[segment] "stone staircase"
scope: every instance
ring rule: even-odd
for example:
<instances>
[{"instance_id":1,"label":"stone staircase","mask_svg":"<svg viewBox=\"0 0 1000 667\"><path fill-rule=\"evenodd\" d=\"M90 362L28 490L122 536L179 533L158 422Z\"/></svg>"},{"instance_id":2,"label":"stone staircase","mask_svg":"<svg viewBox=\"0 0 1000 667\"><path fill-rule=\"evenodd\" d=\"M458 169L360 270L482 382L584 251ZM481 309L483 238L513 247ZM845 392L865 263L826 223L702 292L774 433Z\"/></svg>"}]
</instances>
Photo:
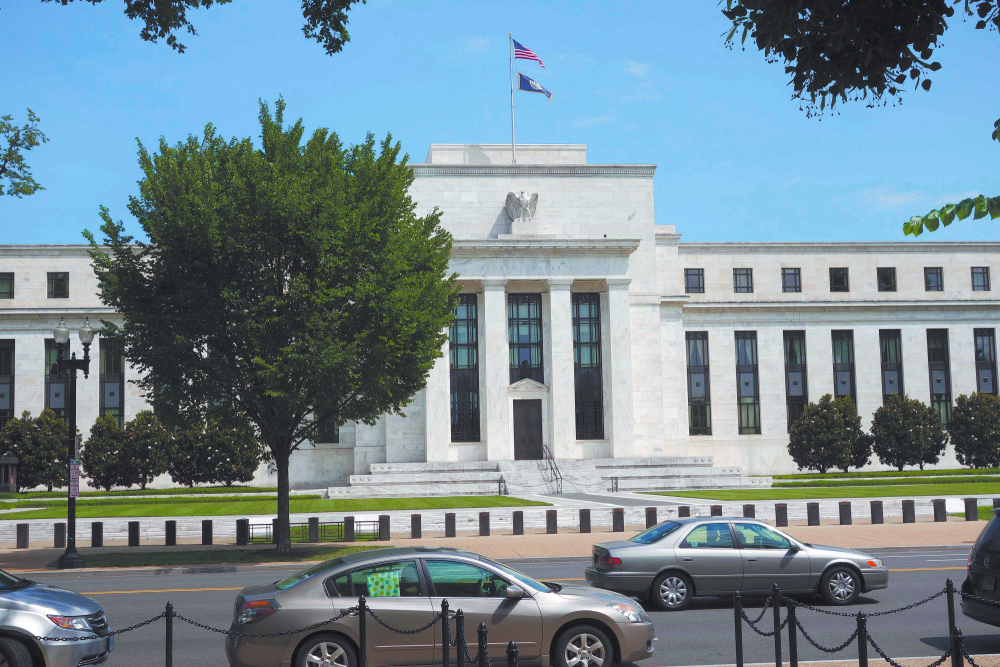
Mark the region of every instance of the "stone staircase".
<instances>
[{"instance_id":1,"label":"stone staircase","mask_svg":"<svg viewBox=\"0 0 1000 667\"><path fill-rule=\"evenodd\" d=\"M505 484L508 494L559 494L559 485L546 460L532 461L401 463L370 464L370 475L351 475L348 486L328 488L328 498L354 498L473 495L496 495ZM688 489L732 488L769 488L772 482L770 477L744 477L740 467L714 467L712 457L661 457L622 459L558 459L554 461L561 477L561 493L604 493L612 490L617 479L617 491L662 491Z\"/></svg>"}]
</instances>

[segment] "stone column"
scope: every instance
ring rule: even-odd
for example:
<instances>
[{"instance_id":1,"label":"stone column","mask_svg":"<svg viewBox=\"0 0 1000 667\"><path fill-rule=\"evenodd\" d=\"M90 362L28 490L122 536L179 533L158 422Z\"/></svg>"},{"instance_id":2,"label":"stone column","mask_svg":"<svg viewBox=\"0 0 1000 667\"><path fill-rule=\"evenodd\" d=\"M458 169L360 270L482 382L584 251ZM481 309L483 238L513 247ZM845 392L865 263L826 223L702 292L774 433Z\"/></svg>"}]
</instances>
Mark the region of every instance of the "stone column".
<instances>
[{"instance_id":1,"label":"stone column","mask_svg":"<svg viewBox=\"0 0 1000 667\"><path fill-rule=\"evenodd\" d=\"M507 389L509 385L509 348L507 314L506 279L484 279L482 312L480 320L480 388L480 394L484 401L480 408L484 410L486 427L483 436L487 450L487 459L491 461L505 461L513 459L513 446L511 435Z\"/></svg>"},{"instance_id":2,"label":"stone column","mask_svg":"<svg viewBox=\"0 0 1000 667\"><path fill-rule=\"evenodd\" d=\"M450 391L450 341L444 341L442 358L437 359L429 374L425 391L426 401L425 415L426 425L426 462L447 462L449 458L449 446L451 438Z\"/></svg>"},{"instance_id":3,"label":"stone column","mask_svg":"<svg viewBox=\"0 0 1000 667\"><path fill-rule=\"evenodd\" d=\"M610 374L612 429L610 436L612 456L616 458L629 457L633 455L633 443L634 421L632 393L632 372L629 300L629 278L610 278L606 280L608 287L608 316L610 349L604 351L604 360L610 364Z\"/></svg>"},{"instance_id":4,"label":"stone column","mask_svg":"<svg viewBox=\"0 0 1000 667\"><path fill-rule=\"evenodd\" d=\"M574 453L575 433L575 385L572 330L571 279L549 279L550 336L552 355L552 364L549 372L551 404L551 430L552 454L555 459L572 458Z\"/></svg>"}]
</instances>

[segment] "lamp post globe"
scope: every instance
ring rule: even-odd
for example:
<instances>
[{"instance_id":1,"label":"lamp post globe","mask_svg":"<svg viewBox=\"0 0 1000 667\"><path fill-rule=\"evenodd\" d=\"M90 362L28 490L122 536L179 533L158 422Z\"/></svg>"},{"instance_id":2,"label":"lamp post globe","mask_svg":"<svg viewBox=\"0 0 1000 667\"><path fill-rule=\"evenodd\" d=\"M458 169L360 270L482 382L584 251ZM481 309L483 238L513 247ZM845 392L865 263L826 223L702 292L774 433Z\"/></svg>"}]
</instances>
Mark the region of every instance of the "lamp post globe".
<instances>
[{"instance_id":1,"label":"lamp post globe","mask_svg":"<svg viewBox=\"0 0 1000 667\"><path fill-rule=\"evenodd\" d=\"M95 333L89 322L89 318L86 318L84 325L79 331L79 339L84 346L89 346L94 341Z\"/></svg>"},{"instance_id":2,"label":"lamp post globe","mask_svg":"<svg viewBox=\"0 0 1000 667\"><path fill-rule=\"evenodd\" d=\"M70 334L69 330L65 325L64 319L60 318L59 324L54 330L53 334L55 342L59 345L64 345L69 342Z\"/></svg>"}]
</instances>

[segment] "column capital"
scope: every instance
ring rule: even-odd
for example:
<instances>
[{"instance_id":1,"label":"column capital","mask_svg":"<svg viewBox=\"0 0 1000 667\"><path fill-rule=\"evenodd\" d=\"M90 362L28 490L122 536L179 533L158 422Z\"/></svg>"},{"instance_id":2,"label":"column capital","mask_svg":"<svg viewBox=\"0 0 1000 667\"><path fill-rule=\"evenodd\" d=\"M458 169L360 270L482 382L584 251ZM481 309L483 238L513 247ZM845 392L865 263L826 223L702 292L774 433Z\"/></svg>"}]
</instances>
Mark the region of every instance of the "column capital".
<instances>
[{"instance_id":1,"label":"column capital","mask_svg":"<svg viewBox=\"0 0 1000 667\"><path fill-rule=\"evenodd\" d=\"M573 278L547 278L547 285L550 291L569 290L574 282Z\"/></svg>"},{"instance_id":2,"label":"column capital","mask_svg":"<svg viewBox=\"0 0 1000 667\"><path fill-rule=\"evenodd\" d=\"M604 279L609 290L627 290L631 282L631 278L610 278Z\"/></svg>"},{"instance_id":3,"label":"column capital","mask_svg":"<svg viewBox=\"0 0 1000 667\"><path fill-rule=\"evenodd\" d=\"M504 289L508 281L506 278L484 278L480 281L484 290L491 290Z\"/></svg>"}]
</instances>

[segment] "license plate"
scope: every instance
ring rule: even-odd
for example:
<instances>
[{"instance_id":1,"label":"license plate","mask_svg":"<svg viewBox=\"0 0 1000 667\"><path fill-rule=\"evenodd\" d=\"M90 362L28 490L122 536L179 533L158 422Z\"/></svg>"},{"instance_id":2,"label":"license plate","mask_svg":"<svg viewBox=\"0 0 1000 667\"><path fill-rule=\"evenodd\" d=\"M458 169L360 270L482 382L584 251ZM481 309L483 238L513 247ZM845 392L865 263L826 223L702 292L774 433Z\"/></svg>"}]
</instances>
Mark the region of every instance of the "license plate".
<instances>
[{"instance_id":1,"label":"license plate","mask_svg":"<svg viewBox=\"0 0 1000 667\"><path fill-rule=\"evenodd\" d=\"M986 575L981 575L980 580L979 587L984 590L989 591L994 591L996 584L996 579L994 576Z\"/></svg>"}]
</instances>

